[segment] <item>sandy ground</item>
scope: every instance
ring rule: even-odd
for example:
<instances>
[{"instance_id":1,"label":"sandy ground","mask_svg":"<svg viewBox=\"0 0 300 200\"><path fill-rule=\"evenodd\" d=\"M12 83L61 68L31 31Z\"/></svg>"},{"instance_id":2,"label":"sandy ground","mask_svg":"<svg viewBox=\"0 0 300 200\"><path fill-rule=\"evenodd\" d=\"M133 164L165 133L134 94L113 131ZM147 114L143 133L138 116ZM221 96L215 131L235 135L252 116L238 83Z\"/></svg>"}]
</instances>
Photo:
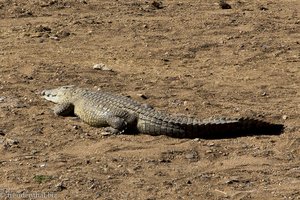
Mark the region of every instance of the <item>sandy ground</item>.
<instances>
[{"instance_id":1,"label":"sandy ground","mask_svg":"<svg viewBox=\"0 0 300 200\"><path fill-rule=\"evenodd\" d=\"M1 146L0 169L0 196L4 199L46 199L249 199L300 199L300 33L300 0L227 1L233 9L221 9L216 1L204 0L200 1L194 0L179 1L173 0L156 1L132 0L0 0L0 142ZM66 118L54 116L51 110L52 104L39 97L42 90L70 84L93 89L99 88L125 95L154 106L159 110L195 116L201 119L217 116L237 117L246 115L257 116L274 123L283 123L286 128L281 136L259 136L214 140L175 139L164 136L130 135L102 136L102 129L90 127L79 120L71 117ZM103 63L114 71L95 70L92 65ZM148 99L141 98L139 94L146 95Z\"/></svg>"}]
</instances>

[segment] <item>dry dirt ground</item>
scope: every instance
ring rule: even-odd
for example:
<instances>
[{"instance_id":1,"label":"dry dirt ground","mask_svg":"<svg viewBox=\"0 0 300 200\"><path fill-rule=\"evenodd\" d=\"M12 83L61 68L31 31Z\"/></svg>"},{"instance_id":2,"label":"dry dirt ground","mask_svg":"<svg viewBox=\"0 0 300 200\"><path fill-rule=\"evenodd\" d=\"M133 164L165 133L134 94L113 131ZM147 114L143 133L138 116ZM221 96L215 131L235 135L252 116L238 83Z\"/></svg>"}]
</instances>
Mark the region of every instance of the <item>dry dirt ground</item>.
<instances>
[{"instance_id":1,"label":"dry dirt ground","mask_svg":"<svg viewBox=\"0 0 300 200\"><path fill-rule=\"evenodd\" d=\"M205 0L166 0L162 1L128 0L0 0L0 142L1 146L0 169L0 199L43 199L245 199L300 199L300 129L299 125L300 95L300 0L267 0L259 1L233 0L228 2L233 9L221 9L217 1ZM213 116L257 116L274 123L283 123L286 128L283 134L278 136L259 136L214 140L173 139L165 136L133 135L104 136L101 129L92 128L75 118L54 116L51 110L53 104L42 99L39 94L42 90L70 84L94 89L98 88L123 94L171 113L180 113L195 116L201 119ZM92 66L98 63L104 63L114 71L95 70ZM138 94L144 94L149 99L142 99Z\"/></svg>"}]
</instances>

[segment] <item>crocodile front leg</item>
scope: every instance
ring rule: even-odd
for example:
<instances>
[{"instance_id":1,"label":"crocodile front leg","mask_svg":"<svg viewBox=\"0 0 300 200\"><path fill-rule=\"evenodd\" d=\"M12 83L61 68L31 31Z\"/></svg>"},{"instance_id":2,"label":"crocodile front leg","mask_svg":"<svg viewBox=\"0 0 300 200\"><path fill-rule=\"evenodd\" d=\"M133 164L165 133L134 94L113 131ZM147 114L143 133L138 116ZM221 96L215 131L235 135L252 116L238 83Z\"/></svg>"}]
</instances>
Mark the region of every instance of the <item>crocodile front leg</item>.
<instances>
[{"instance_id":1,"label":"crocodile front leg","mask_svg":"<svg viewBox=\"0 0 300 200\"><path fill-rule=\"evenodd\" d=\"M70 103L64 103L56 105L53 109L54 113L59 116L69 116L74 115L74 105Z\"/></svg>"}]
</instances>

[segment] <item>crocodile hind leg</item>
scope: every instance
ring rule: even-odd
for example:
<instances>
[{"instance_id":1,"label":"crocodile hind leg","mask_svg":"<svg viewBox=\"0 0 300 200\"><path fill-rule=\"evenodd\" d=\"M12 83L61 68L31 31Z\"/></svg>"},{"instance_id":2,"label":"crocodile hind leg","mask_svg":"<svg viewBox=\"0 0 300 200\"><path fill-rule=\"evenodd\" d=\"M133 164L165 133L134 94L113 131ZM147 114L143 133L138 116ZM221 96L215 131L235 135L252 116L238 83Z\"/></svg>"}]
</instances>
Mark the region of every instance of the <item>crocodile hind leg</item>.
<instances>
[{"instance_id":1,"label":"crocodile hind leg","mask_svg":"<svg viewBox=\"0 0 300 200\"><path fill-rule=\"evenodd\" d=\"M62 103L64 104L59 104L54 107L53 110L56 115L61 116L69 116L74 115L74 105L69 103Z\"/></svg>"},{"instance_id":2,"label":"crocodile hind leg","mask_svg":"<svg viewBox=\"0 0 300 200\"><path fill-rule=\"evenodd\" d=\"M120 134L133 127L136 125L137 117L133 114L123 110L119 111L118 112L118 113L114 115L111 115L107 116L106 122L110 126L105 128L105 131L109 132L113 134Z\"/></svg>"},{"instance_id":3,"label":"crocodile hind leg","mask_svg":"<svg viewBox=\"0 0 300 200\"><path fill-rule=\"evenodd\" d=\"M110 133L113 134L120 134L124 132L127 127L127 123L123 118L116 116L108 116L106 120L106 121L108 125L109 126L104 128L105 131Z\"/></svg>"}]
</instances>

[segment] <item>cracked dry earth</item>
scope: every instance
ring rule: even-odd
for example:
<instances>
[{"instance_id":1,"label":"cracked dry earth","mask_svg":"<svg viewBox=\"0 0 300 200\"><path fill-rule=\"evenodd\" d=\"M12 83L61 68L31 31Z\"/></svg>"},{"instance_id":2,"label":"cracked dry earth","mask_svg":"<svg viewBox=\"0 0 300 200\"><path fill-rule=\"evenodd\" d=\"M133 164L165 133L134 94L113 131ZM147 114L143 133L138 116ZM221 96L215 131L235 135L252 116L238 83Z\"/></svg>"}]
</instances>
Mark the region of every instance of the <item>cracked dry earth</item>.
<instances>
[{"instance_id":1,"label":"cracked dry earth","mask_svg":"<svg viewBox=\"0 0 300 200\"><path fill-rule=\"evenodd\" d=\"M300 2L296 0L255 0L251 1L237 0L228 1L232 9L221 9L217 1L204 0L200 1L192 0L181 1L171 0L156 1L132 0L34 0L27 1L14 0L0 0L0 143L1 147L0 168L0 194L3 199L33 199L232 199L300 199L300 44ZM56 117L51 110L53 104L42 99L40 95L41 90L71 84L94 89L98 88L129 96L144 103L151 104L159 110L195 116L201 119L217 116L250 116L261 117L270 122L283 123L286 128L283 134L278 136L257 136L215 140L192 139L175 139L164 136L134 135L102 135L103 130L90 127L74 117ZM101 62L112 70L95 70L92 66Z\"/></svg>"}]
</instances>

